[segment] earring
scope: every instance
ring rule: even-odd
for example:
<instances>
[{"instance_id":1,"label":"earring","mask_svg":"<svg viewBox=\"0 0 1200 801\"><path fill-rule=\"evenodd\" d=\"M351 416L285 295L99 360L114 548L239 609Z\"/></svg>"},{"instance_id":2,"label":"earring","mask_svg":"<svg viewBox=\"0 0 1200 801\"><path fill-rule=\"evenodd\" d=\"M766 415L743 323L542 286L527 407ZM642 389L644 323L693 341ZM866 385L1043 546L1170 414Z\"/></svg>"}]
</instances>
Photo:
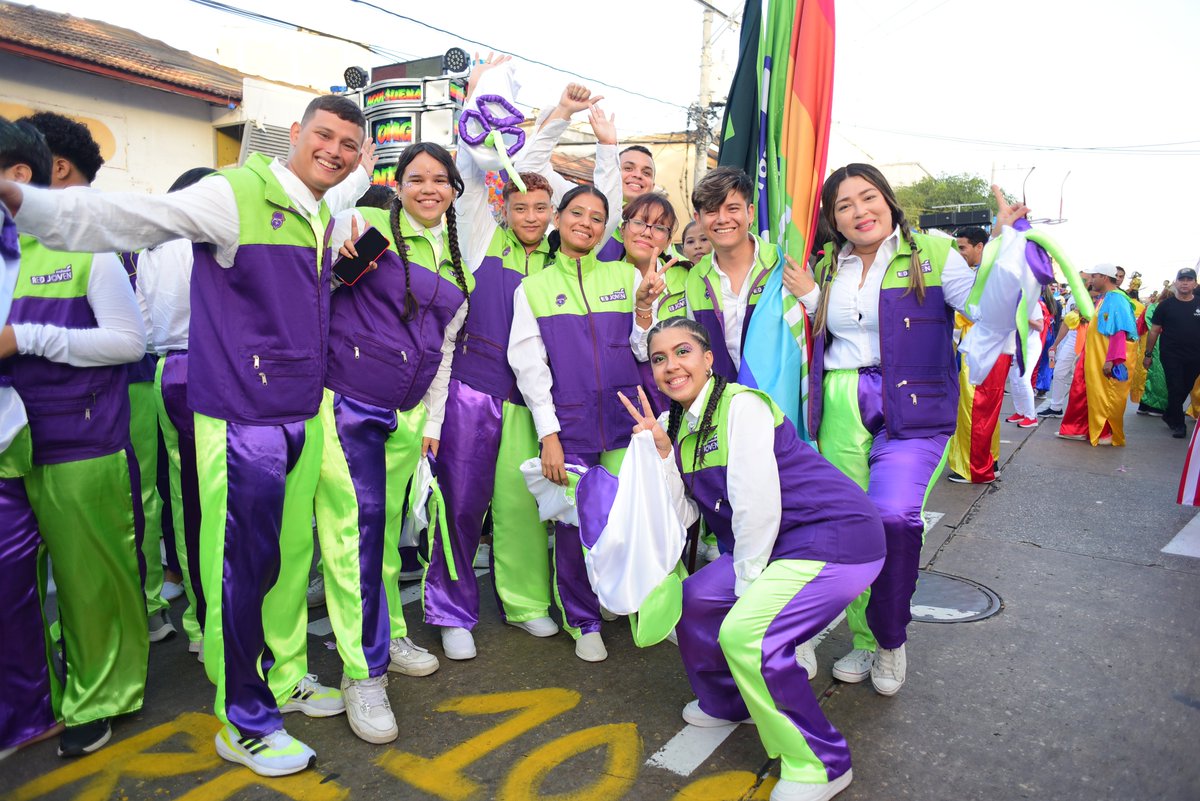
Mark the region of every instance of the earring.
<instances>
[{"instance_id":1,"label":"earring","mask_svg":"<svg viewBox=\"0 0 1200 801\"><path fill-rule=\"evenodd\" d=\"M713 374L713 370L710 366L705 374L710 378Z\"/></svg>"}]
</instances>

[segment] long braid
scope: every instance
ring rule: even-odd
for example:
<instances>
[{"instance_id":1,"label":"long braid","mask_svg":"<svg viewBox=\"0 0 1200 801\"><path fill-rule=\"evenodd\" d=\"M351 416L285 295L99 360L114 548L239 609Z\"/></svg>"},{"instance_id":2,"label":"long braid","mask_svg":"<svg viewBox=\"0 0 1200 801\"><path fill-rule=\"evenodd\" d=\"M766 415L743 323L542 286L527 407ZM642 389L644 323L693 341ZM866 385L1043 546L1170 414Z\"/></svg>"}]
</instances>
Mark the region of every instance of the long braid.
<instances>
[{"instance_id":1,"label":"long braid","mask_svg":"<svg viewBox=\"0 0 1200 801\"><path fill-rule=\"evenodd\" d=\"M837 257L840 247L837 242L830 242L825 246L826 258L829 259L829 265L825 271L821 281L821 292L818 302L818 308L814 320L814 335L824 335L827 322L830 288L837 271ZM822 263L818 261L817 268Z\"/></svg>"},{"instance_id":2,"label":"long braid","mask_svg":"<svg viewBox=\"0 0 1200 801\"><path fill-rule=\"evenodd\" d=\"M697 439L693 455L693 471L704 464L705 456L703 452L703 447L708 438L716 431L716 424L712 421L727 383L726 379L718 374L714 374L711 379L713 385L697 433Z\"/></svg>"},{"instance_id":3,"label":"long braid","mask_svg":"<svg viewBox=\"0 0 1200 801\"><path fill-rule=\"evenodd\" d=\"M668 426L667 435L673 446L682 424L683 414L683 406L676 401L671 401L669 409Z\"/></svg>"},{"instance_id":4,"label":"long braid","mask_svg":"<svg viewBox=\"0 0 1200 801\"><path fill-rule=\"evenodd\" d=\"M925 284L921 262L921 257L916 242L903 217L900 224L902 235L911 249L910 260L909 288L905 294L911 292L915 293L919 304L923 304L925 299Z\"/></svg>"},{"instance_id":5,"label":"long braid","mask_svg":"<svg viewBox=\"0 0 1200 801\"><path fill-rule=\"evenodd\" d=\"M451 259L451 269L456 283L464 295L467 306L466 317L470 315L470 295L465 276L457 232L455 207L452 203L446 212L446 223Z\"/></svg>"},{"instance_id":6,"label":"long braid","mask_svg":"<svg viewBox=\"0 0 1200 801\"><path fill-rule=\"evenodd\" d=\"M417 309L416 299L411 290L410 267L408 259L408 246L402 233L400 222L401 203L398 195L391 204L390 217L390 224L393 237L405 276L405 289L404 310L400 318L406 323L414 319Z\"/></svg>"}]
</instances>

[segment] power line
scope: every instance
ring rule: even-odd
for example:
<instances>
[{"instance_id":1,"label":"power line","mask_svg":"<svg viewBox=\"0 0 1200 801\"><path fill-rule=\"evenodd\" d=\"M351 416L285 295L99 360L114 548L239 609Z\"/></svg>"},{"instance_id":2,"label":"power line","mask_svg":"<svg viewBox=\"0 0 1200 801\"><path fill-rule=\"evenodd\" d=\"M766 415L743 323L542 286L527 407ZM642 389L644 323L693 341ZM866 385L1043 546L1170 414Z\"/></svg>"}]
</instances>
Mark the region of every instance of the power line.
<instances>
[{"instance_id":1,"label":"power line","mask_svg":"<svg viewBox=\"0 0 1200 801\"><path fill-rule=\"evenodd\" d=\"M604 86L655 102L681 109L686 111L689 107L649 95L592 77L585 76L577 72L552 65L542 61L518 54L508 49L485 43L393 11L366 0L351 0L351 2L364 5L386 14L495 52L507 53L526 62L545 67L554 71L574 76L588 82ZM193 0L193 2L201 2L202 0ZM206 3L212 0L203 0Z\"/></svg>"},{"instance_id":2,"label":"power line","mask_svg":"<svg viewBox=\"0 0 1200 801\"><path fill-rule=\"evenodd\" d=\"M841 126L909 137L1022 150L1053 151L1085 153L1135 155L1200 155L1200 149L1178 150L1168 149L1176 146L1198 144L1200 140L1188 140L1176 142L1139 144L1133 145L1077 146L1031 143L1008 142L947 135L896 130L848 123L837 123Z\"/></svg>"}]
</instances>

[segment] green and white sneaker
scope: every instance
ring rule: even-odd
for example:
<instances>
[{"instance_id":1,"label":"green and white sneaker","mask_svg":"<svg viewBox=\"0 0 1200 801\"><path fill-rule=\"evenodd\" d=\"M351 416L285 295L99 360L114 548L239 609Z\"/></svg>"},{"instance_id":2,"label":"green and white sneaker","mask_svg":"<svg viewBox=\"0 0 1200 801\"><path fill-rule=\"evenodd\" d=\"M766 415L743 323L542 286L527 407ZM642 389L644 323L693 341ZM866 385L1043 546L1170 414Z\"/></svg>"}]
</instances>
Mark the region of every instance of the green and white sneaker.
<instances>
[{"instance_id":1,"label":"green and white sneaker","mask_svg":"<svg viewBox=\"0 0 1200 801\"><path fill-rule=\"evenodd\" d=\"M345 713L345 705L340 690L319 684L315 674L307 674L297 685L290 698L280 709L280 713L302 712L309 717L327 717Z\"/></svg>"},{"instance_id":2,"label":"green and white sneaker","mask_svg":"<svg viewBox=\"0 0 1200 801\"><path fill-rule=\"evenodd\" d=\"M271 777L282 776L298 772L315 765L316 755L310 747L292 737L282 728L261 737L250 737L238 738L232 728L226 724L216 735L215 742L217 752L223 759L244 765L259 775Z\"/></svg>"}]
</instances>

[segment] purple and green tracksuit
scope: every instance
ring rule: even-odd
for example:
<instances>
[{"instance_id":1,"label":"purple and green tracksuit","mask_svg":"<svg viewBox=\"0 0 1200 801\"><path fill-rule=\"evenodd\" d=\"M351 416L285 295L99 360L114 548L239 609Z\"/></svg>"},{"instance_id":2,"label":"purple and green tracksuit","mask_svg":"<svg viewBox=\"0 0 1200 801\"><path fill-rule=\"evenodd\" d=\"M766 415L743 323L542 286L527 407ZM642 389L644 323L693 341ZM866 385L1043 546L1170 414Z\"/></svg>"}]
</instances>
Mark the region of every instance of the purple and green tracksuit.
<instances>
[{"instance_id":1,"label":"purple and green tracksuit","mask_svg":"<svg viewBox=\"0 0 1200 801\"><path fill-rule=\"evenodd\" d=\"M61 717L69 727L135 711L141 707L146 678L148 643L140 543L143 523L141 503L134 503L139 471L130 446L129 398L125 365L81 368L33 356L15 356L0 363L0 373L19 393L28 416L33 459L23 479L5 477L0 532L23 557L19 582L0 583L5 611L33 603L43 587L33 540L40 533L53 564L67 673L61 699ZM20 270L9 321L87 330L98 325L87 298L93 255L48 250L32 237L22 236ZM21 651L29 661L29 677L42 676L47 653L33 616L22 616L23 629L5 637L9 651ZM3 705L15 700L19 717L31 714L24 695L6 683ZM24 484L25 506L17 484Z\"/></svg>"},{"instance_id":2,"label":"purple and green tracksuit","mask_svg":"<svg viewBox=\"0 0 1200 801\"><path fill-rule=\"evenodd\" d=\"M732 381L737 379L738 369L737 364L726 346L725 325L722 306L721 278L713 266L713 253L703 257L697 265L687 272L685 286L685 303L682 307L676 302L658 311L660 318L675 316L689 316L707 329L712 347L714 373ZM751 317L770 272L780 261L779 249L759 238L758 243L758 256L745 279L750 285L747 307L739 340L743 346Z\"/></svg>"},{"instance_id":3,"label":"purple and green tracksuit","mask_svg":"<svg viewBox=\"0 0 1200 801\"><path fill-rule=\"evenodd\" d=\"M686 288L688 269L677 265L671 267L664 273L665 291L657 301L659 319L683 315L686 311ZM652 407L651 411L656 418L670 408L670 400L658 387L654 378L651 362L638 362L638 368L641 379L641 384Z\"/></svg>"},{"instance_id":4,"label":"purple and green tracksuit","mask_svg":"<svg viewBox=\"0 0 1200 801\"><path fill-rule=\"evenodd\" d=\"M826 720L796 658L796 646L819 634L876 577L884 560L884 538L880 518L858 488L799 439L793 426L766 394L731 383L725 388L714 414L715 435L700 446L704 462L695 465L697 437L684 426L678 435L675 457L681 476L707 524L719 540L723 555L683 581L683 614L676 631L687 675L703 712L730 721L752 716L769 757L781 757L782 779L816 784L832 781L850 769L850 753L844 737ZM729 411L734 395L753 391L771 408L775 422L773 458L777 461L782 503L780 526L766 569L737 598L732 554L737 536L728 491Z\"/></svg>"},{"instance_id":5,"label":"purple and green tracksuit","mask_svg":"<svg viewBox=\"0 0 1200 801\"><path fill-rule=\"evenodd\" d=\"M389 663L389 640L407 634L399 593L399 539L405 490L420 457L424 411L421 402L439 370L447 326L466 300L444 258L437 270L432 244L400 214L401 233L408 248L408 283L418 308L412 320L404 321L406 279L385 209L362 208L364 219L388 238L389 247L374 270L354 285L338 288L331 301L326 388L320 414L324 432L324 447L315 505L326 590L326 601L346 675L357 680L385 674Z\"/></svg>"},{"instance_id":6,"label":"purple and green tracksuit","mask_svg":"<svg viewBox=\"0 0 1200 801\"><path fill-rule=\"evenodd\" d=\"M321 422L316 416L322 399L329 325L329 214L325 203L313 219L296 208L272 173L268 157L254 153L243 167L222 171L209 180L228 180L236 200L240 240L232 267L221 267L209 245L194 245L186 396L194 415L201 512L201 576L207 606L204 636L205 668L216 685L215 714L241 737L259 737L284 727L279 708L307 669L306 592L312 553L312 512L322 450Z\"/></svg>"},{"instance_id":7,"label":"purple and green tracksuit","mask_svg":"<svg viewBox=\"0 0 1200 801\"><path fill-rule=\"evenodd\" d=\"M548 616L550 602L550 574L545 524L540 521L536 503L527 489L519 469L520 463L538 456L538 441L532 417L519 391L506 356L513 315L513 293L525 277L542 271L549 251L545 240L529 254L510 230L497 228L480 264L475 268L472 310L457 343L438 458L438 480L446 503L451 555L447 556L442 539L430 539L430 562L424 585L425 620L434 625L472 629L479 619L479 595L472 564L480 539L484 515L491 505L493 534L492 555L493 582L501 614L507 622L517 623ZM447 562L452 561L459 579L451 580Z\"/></svg>"},{"instance_id":8,"label":"purple and green tracksuit","mask_svg":"<svg viewBox=\"0 0 1200 801\"><path fill-rule=\"evenodd\" d=\"M887 541L887 559L872 588L846 610L854 638L854 648L875 650L877 644L890 650L905 644L907 624L911 621L909 605L915 589L924 534L923 507L929 491L945 464L947 444L956 424L958 385L953 340L954 311L945 303L940 275L953 241L916 234L925 284L924 304L908 289L911 249L902 238L884 276L879 298L880 365L856 369L824 371L824 356L829 334L815 336L811 368L810 422L822 455L866 491L882 517ZM815 275L824 292L829 290L833 272L828 255L816 266Z\"/></svg>"},{"instance_id":9,"label":"purple and green tracksuit","mask_svg":"<svg viewBox=\"0 0 1200 801\"><path fill-rule=\"evenodd\" d=\"M163 502L157 487L158 461L158 435L157 406L154 386L157 358L153 353L146 353L141 360L127 365L128 392L130 397L131 441L134 455L138 463L140 479L140 496L145 524L145 533L142 540L142 549L146 567L145 591L147 611L151 614L169 607L169 603L162 598L163 572L161 552ZM138 252L127 252L119 255L132 286L136 291Z\"/></svg>"},{"instance_id":10,"label":"purple and green tracksuit","mask_svg":"<svg viewBox=\"0 0 1200 801\"><path fill-rule=\"evenodd\" d=\"M617 393L633 399L641 379L629 341L633 323L636 272L623 262L599 262L592 254L574 260L561 253L540 272L523 279L524 292L540 330L553 380L552 396L560 429L558 436L568 463L589 467L601 464L616 473L630 438L632 426ZM600 604L587 576L579 528L559 523L555 535L556 593L566 627L573 636L600 631Z\"/></svg>"}]
</instances>

